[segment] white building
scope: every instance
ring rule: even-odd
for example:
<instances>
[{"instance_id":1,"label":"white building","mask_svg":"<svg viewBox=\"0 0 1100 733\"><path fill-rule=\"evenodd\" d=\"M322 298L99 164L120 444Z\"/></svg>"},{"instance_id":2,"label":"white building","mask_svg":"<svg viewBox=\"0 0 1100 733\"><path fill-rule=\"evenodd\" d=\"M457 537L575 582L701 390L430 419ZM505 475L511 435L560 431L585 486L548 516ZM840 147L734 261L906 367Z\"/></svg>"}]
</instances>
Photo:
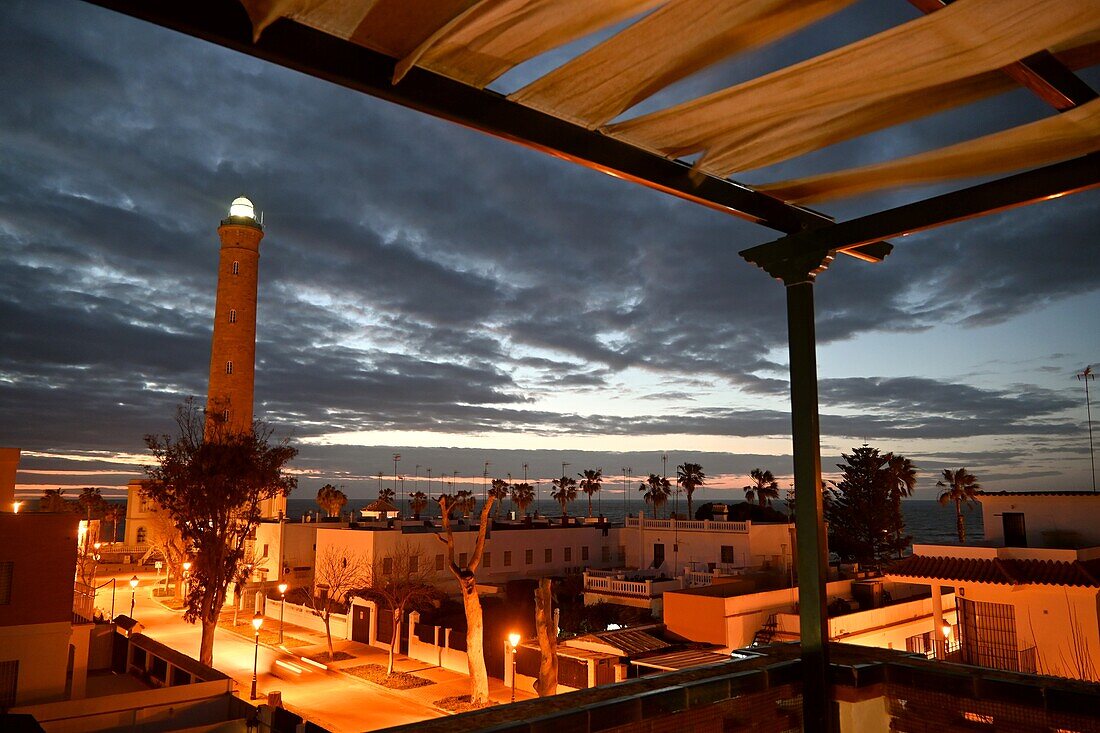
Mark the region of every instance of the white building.
<instances>
[{"instance_id":1,"label":"white building","mask_svg":"<svg viewBox=\"0 0 1100 733\"><path fill-rule=\"evenodd\" d=\"M986 541L973 545L915 545L913 555L893 567L887 577L930 586L935 600L945 588L954 588L959 610L958 638L933 650L936 656L982 666L1100 681L1100 494L1085 492L1035 492L981 493Z\"/></svg>"}]
</instances>

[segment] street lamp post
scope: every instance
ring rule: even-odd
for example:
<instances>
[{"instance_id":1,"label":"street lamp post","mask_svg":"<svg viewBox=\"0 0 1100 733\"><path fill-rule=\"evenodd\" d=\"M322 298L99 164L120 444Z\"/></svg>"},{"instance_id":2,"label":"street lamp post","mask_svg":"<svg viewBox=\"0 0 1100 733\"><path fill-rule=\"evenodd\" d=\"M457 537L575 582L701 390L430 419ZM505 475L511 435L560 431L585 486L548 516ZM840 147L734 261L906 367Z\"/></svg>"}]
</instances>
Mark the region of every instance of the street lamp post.
<instances>
[{"instance_id":1,"label":"street lamp post","mask_svg":"<svg viewBox=\"0 0 1100 733\"><path fill-rule=\"evenodd\" d=\"M251 621L255 631L254 638L254 663L252 680L251 685L250 700L254 700L258 698L257 689L258 655L259 634L263 623L263 615L257 611Z\"/></svg>"},{"instance_id":2,"label":"street lamp post","mask_svg":"<svg viewBox=\"0 0 1100 733\"><path fill-rule=\"evenodd\" d=\"M281 599L280 610L279 643L281 646L284 642L283 627L285 604L285 594L288 588L288 584L284 581L279 583L277 587L280 593Z\"/></svg>"},{"instance_id":3,"label":"street lamp post","mask_svg":"<svg viewBox=\"0 0 1100 733\"><path fill-rule=\"evenodd\" d=\"M139 580L135 574L129 581L132 591L130 618L134 619L134 614L136 598L136 587L138 586Z\"/></svg>"},{"instance_id":4,"label":"street lamp post","mask_svg":"<svg viewBox=\"0 0 1100 733\"><path fill-rule=\"evenodd\" d=\"M513 632L508 635L508 640L511 650L512 678L511 703L515 703L516 681L516 657L517 647L520 640L520 634Z\"/></svg>"},{"instance_id":5,"label":"street lamp post","mask_svg":"<svg viewBox=\"0 0 1100 733\"><path fill-rule=\"evenodd\" d=\"M186 561L182 563L183 575L183 595L186 596L189 591L189 572L192 566L191 561Z\"/></svg>"}]
</instances>

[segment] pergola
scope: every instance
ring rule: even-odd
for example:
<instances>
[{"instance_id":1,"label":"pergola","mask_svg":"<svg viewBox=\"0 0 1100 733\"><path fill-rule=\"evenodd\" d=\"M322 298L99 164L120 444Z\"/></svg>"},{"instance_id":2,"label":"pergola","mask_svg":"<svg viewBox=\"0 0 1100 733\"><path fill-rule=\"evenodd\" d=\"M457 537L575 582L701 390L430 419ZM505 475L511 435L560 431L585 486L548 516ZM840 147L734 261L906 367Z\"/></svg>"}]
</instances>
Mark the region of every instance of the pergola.
<instances>
[{"instance_id":1,"label":"pergola","mask_svg":"<svg viewBox=\"0 0 1100 733\"><path fill-rule=\"evenodd\" d=\"M784 235L740 254L786 285L787 296L805 721L829 720L826 595L827 560L822 509L813 283L839 253L877 263L891 252L890 238L1091 188L1100 184L1100 105L1093 90L1072 72L1100 61L1100 0L908 0L925 15L803 62L652 113L629 116L635 105L701 69L787 36L852 4L851 0L92 0L98 4L757 223ZM753 187L737 183L729 176L791 159L831 145L988 98L1023 85L1052 107L1049 117L952 145L887 162ZM1012 175L843 222L803 206L900 187L1006 174ZM509 95L502 95L488 86L519 65L573 41L618 27L618 31Z\"/></svg>"}]
</instances>

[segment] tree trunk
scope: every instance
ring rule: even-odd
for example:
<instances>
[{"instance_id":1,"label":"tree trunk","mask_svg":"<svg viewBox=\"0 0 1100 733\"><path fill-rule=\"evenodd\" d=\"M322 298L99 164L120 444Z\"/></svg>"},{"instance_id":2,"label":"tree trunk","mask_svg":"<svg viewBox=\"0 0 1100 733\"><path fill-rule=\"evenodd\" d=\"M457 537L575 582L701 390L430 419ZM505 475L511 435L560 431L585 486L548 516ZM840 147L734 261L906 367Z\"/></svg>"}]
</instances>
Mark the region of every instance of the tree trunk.
<instances>
[{"instance_id":1,"label":"tree trunk","mask_svg":"<svg viewBox=\"0 0 1100 733\"><path fill-rule=\"evenodd\" d=\"M694 519L692 499L692 490L687 490L686 495L688 507L688 520L690 521Z\"/></svg>"},{"instance_id":2,"label":"tree trunk","mask_svg":"<svg viewBox=\"0 0 1100 733\"><path fill-rule=\"evenodd\" d=\"M535 613L536 631L540 652L539 676L535 686L540 698L557 694L558 680L557 636L552 607L552 580L548 578L540 578L535 594L536 608Z\"/></svg>"},{"instance_id":3,"label":"tree trunk","mask_svg":"<svg viewBox=\"0 0 1100 733\"><path fill-rule=\"evenodd\" d=\"M210 667L213 667L213 647L215 632L217 626L217 622L203 619L202 624L199 659L200 663Z\"/></svg>"},{"instance_id":4,"label":"tree trunk","mask_svg":"<svg viewBox=\"0 0 1100 733\"><path fill-rule=\"evenodd\" d=\"M956 500L957 518L957 531L960 543L965 543L965 524L962 512L960 500Z\"/></svg>"},{"instance_id":5,"label":"tree trunk","mask_svg":"<svg viewBox=\"0 0 1100 733\"><path fill-rule=\"evenodd\" d=\"M387 674L391 676L394 672L394 664L396 651L400 643L401 635L401 626L403 618L403 613L402 609L395 608L392 612L393 622L393 630L390 644Z\"/></svg>"},{"instance_id":6,"label":"tree trunk","mask_svg":"<svg viewBox=\"0 0 1100 733\"><path fill-rule=\"evenodd\" d=\"M330 619L331 615L327 608L322 617L324 623L326 636L329 652L329 661L334 662L334 652L330 629ZM327 598L324 602L328 603Z\"/></svg>"},{"instance_id":7,"label":"tree trunk","mask_svg":"<svg viewBox=\"0 0 1100 733\"><path fill-rule=\"evenodd\" d=\"M476 586L476 579L472 576L461 579L460 585L467 624L467 651L470 680L470 696L472 705L481 706L488 703L488 679L483 647L483 630L484 626L482 608Z\"/></svg>"},{"instance_id":8,"label":"tree trunk","mask_svg":"<svg viewBox=\"0 0 1100 733\"><path fill-rule=\"evenodd\" d=\"M591 518L592 516L592 495L590 492L588 495L588 517Z\"/></svg>"}]
</instances>

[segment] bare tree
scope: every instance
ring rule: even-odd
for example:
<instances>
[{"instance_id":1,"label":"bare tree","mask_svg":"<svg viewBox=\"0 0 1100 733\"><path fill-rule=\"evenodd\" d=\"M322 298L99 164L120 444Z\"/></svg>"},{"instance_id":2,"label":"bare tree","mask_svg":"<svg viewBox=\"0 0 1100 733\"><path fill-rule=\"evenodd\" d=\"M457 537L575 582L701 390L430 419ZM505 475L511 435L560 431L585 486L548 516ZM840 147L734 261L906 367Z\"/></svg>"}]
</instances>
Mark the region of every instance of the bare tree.
<instances>
[{"instance_id":1,"label":"bare tree","mask_svg":"<svg viewBox=\"0 0 1100 733\"><path fill-rule=\"evenodd\" d=\"M491 508L495 500L491 495L487 497L481 511L476 543L465 566L460 566L456 559L455 545L450 515L455 503L461 500L444 494L439 499L445 535L436 535L447 547L447 566L458 582L463 602L467 625L467 649L468 665L471 682L470 703L475 706L482 706L488 703L488 679L483 646L484 622L475 573L482 559Z\"/></svg>"},{"instance_id":2,"label":"bare tree","mask_svg":"<svg viewBox=\"0 0 1100 733\"><path fill-rule=\"evenodd\" d=\"M315 591L308 595L307 602L315 615L321 618L325 628L330 660L335 659L330 629L331 616L335 612L342 612L346 609L348 592L367 586L370 575L370 563L363 555L351 552L345 548L330 546L317 555L315 571Z\"/></svg>"},{"instance_id":3,"label":"bare tree","mask_svg":"<svg viewBox=\"0 0 1100 733\"><path fill-rule=\"evenodd\" d=\"M432 585L436 575L427 555L421 548L402 540L395 548L392 554L379 558L369 565L367 571L367 581L362 595L374 598L391 611L393 620L393 632L390 645L387 675L394 672L394 658L401 641L401 630L405 614L409 610L415 610L439 598L442 593Z\"/></svg>"},{"instance_id":4,"label":"bare tree","mask_svg":"<svg viewBox=\"0 0 1100 733\"><path fill-rule=\"evenodd\" d=\"M146 522L147 531L146 538L149 546L141 560L142 564L151 557L159 555L165 563L165 582L167 586L180 576L181 564L187 560L187 545L170 514L155 503L149 502L149 516Z\"/></svg>"},{"instance_id":5,"label":"bare tree","mask_svg":"<svg viewBox=\"0 0 1100 733\"><path fill-rule=\"evenodd\" d=\"M557 695L558 679L557 631L553 610L552 578L539 578L539 584L535 591L536 606L535 611L536 631L540 652L540 665L536 689L540 697Z\"/></svg>"}]
</instances>

